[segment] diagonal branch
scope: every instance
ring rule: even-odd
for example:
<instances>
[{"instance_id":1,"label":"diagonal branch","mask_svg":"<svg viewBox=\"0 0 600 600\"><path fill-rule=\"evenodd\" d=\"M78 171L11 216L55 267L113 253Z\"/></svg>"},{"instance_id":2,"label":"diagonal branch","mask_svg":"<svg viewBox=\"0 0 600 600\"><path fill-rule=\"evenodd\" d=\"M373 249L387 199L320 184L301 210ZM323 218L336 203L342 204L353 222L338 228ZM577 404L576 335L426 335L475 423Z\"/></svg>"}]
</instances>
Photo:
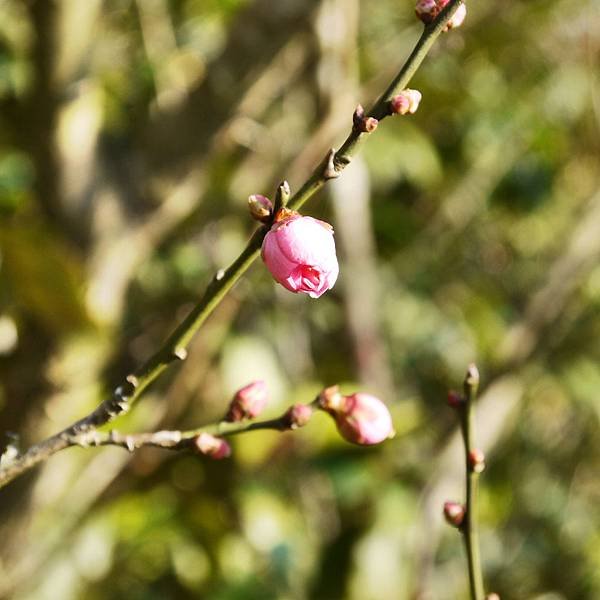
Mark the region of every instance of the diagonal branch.
<instances>
[{"instance_id":1,"label":"diagonal branch","mask_svg":"<svg viewBox=\"0 0 600 600\"><path fill-rule=\"evenodd\" d=\"M0 488L57 452L70 446L69 440L75 436L94 430L98 427L112 421L120 415L128 412L147 387L162 374L170 364L178 360L184 360L187 354L186 347L190 340L232 287L258 257L263 239L267 232L267 226L263 226L256 231L238 258L225 270L219 271L212 280L199 302L158 351L134 374L128 375L112 396L99 405L92 413L51 437L30 447L26 452L0 470ZM431 24L426 25L412 52L394 79L365 116L380 121L390 114L389 102L393 96L405 88L425 58L428 52L463 0L451 0L445 8ZM288 205L290 209L296 210L325 185L328 180L339 176L369 134L354 127L338 151L330 150L297 193L291 199Z\"/></svg>"}]
</instances>

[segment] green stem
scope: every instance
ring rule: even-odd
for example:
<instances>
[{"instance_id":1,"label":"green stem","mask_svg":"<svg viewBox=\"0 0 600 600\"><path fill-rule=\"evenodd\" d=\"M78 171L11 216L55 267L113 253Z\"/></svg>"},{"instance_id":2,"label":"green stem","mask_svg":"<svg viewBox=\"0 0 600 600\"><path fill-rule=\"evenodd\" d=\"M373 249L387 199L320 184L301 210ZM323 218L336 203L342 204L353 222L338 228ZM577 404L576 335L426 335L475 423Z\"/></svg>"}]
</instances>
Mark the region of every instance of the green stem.
<instances>
[{"instance_id":1,"label":"green stem","mask_svg":"<svg viewBox=\"0 0 600 600\"><path fill-rule=\"evenodd\" d=\"M468 566L471 600L484 600L484 590L480 557L477 515L478 511L477 504L478 499L477 492L479 473L474 467L471 454L474 449L474 405L479 381L479 377L475 365L470 365L464 382L465 402L462 413L461 423L465 450L466 494L466 512L461 528L464 537Z\"/></svg>"},{"instance_id":2,"label":"green stem","mask_svg":"<svg viewBox=\"0 0 600 600\"><path fill-rule=\"evenodd\" d=\"M268 230L267 226L261 226L254 234L238 258L225 270L218 273L213 279L198 303L157 352L134 374L129 375L113 394L88 415L57 434L31 447L24 453L0 469L0 488L18 476L57 452L69 446L68 439L110 422L123 413L128 412L143 392L173 361L186 359L186 345L232 287L258 257L262 241ZM390 114L388 102L394 94L405 88L462 0L451 0L433 23L425 27L412 52L392 82L370 110L369 115L381 120ZM364 139L370 134L358 132L353 128L338 152L330 152L287 204L290 209L297 210L330 179L337 177L350 161Z\"/></svg>"}]
</instances>

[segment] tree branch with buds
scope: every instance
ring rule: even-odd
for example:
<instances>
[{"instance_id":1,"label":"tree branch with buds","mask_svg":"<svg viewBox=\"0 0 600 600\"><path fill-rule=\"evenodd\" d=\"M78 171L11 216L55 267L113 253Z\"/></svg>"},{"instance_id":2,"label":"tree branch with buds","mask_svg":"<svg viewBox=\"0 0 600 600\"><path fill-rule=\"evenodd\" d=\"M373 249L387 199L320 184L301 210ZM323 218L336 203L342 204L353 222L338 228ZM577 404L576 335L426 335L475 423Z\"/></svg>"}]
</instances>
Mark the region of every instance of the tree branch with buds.
<instances>
[{"instance_id":1,"label":"tree branch with buds","mask_svg":"<svg viewBox=\"0 0 600 600\"><path fill-rule=\"evenodd\" d=\"M112 394L91 413L60 432L35 445L0 466L0 488L57 452L73 445L72 441L97 429L129 411L148 386L153 382L173 363L186 358L188 343L238 280L258 257L266 235L286 203L289 210L296 211L328 181L339 176L367 137L375 130L381 120L395 114L412 114L416 109L421 96L416 91L405 89L439 35L457 24L451 25L464 10L463 0L436 0L434 11L422 17L427 11L416 12L425 24L423 31L410 55L394 79L368 112L359 107L355 112L350 133L338 151L329 150L323 160L295 194L291 195L287 184L280 186L273 211L267 204L261 208L264 197L255 197L254 214L263 224L251 237L246 247L227 269L218 271L197 304L156 353L149 358L135 373L128 375ZM315 286L314 297L318 296L323 290L312 271L302 272L303 282Z\"/></svg>"},{"instance_id":2,"label":"tree branch with buds","mask_svg":"<svg viewBox=\"0 0 600 600\"><path fill-rule=\"evenodd\" d=\"M475 365L471 364L468 368L463 384L463 395L451 391L448 396L448 404L457 411L464 445L465 461L465 473L466 505L449 501L444 504L444 515L449 524L457 528L463 535L467 558L470 594L471 600L484 600L484 589L480 555L478 528L478 500L477 491L479 476L485 468L485 457L483 452L475 446L475 414L474 405L479 385L479 372ZM493 594L486 598L494 598Z\"/></svg>"}]
</instances>

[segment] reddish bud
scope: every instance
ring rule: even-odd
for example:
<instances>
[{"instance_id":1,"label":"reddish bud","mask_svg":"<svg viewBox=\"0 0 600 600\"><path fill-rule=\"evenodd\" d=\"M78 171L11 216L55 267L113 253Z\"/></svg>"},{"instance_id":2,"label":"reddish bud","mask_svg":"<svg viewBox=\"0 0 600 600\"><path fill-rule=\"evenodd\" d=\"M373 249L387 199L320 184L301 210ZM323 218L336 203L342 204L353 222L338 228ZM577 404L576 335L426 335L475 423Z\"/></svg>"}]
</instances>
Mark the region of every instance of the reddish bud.
<instances>
[{"instance_id":1,"label":"reddish bud","mask_svg":"<svg viewBox=\"0 0 600 600\"><path fill-rule=\"evenodd\" d=\"M313 413L313 409L310 405L300 404L295 404L288 409L283 418L286 427L293 430L305 426L309 421Z\"/></svg>"},{"instance_id":2,"label":"reddish bud","mask_svg":"<svg viewBox=\"0 0 600 600\"><path fill-rule=\"evenodd\" d=\"M453 408L461 408L464 404L464 399L461 394L455 391L448 392L447 401L448 405Z\"/></svg>"},{"instance_id":3,"label":"reddish bud","mask_svg":"<svg viewBox=\"0 0 600 600\"><path fill-rule=\"evenodd\" d=\"M378 120L373 117L365 116L365 111L363 107L359 104L355 110L353 117L353 121L354 127L357 131L369 133L373 132L377 128L378 124Z\"/></svg>"},{"instance_id":4,"label":"reddish bud","mask_svg":"<svg viewBox=\"0 0 600 600\"><path fill-rule=\"evenodd\" d=\"M263 410L268 400L268 392L265 381L257 380L238 390L230 404L225 420L230 422L234 422L257 417Z\"/></svg>"},{"instance_id":5,"label":"reddish bud","mask_svg":"<svg viewBox=\"0 0 600 600\"><path fill-rule=\"evenodd\" d=\"M485 454L479 449L475 448L470 451L468 456L469 458L469 464L472 470L476 473L481 473L485 468Z\"/></svg>"},{"instance_id":6,"label":"reddish bud","mask_svg":"<svg viewBox=\"0 0 600 600\"><path fill-rule=\"evenodd\" d=\"M194 444L197 451L214 459L222 459L231 455L231 447L224 439L216 437L207 433L202 433L194 439Z\"/></svg>"},{"instance_id":7,"label":"reddish bud","mask_svg":"<svg viewBox=\"0 0 600 600\"><path fill-rule=\"evenodd\" d=\"M459 527L462 525L465 515L465 506L456 502L448 501L444 503L443 512L445 518L447 522L451 525L455 527Z\"/></svg>"},{"instance_id":8,"label":"reddish bud","mask_svg":"<svg viewBox=\"0 0 600 600\"><path fill-rule=\"evenodd\" d=\"M338 430L344 439L352 443L363 445L371 445L379 443L394 436L394 432L390 413L385 404L379 399L369 394L359 392L348 396L342 396L336 387L328 388L322 392L319 398L319 402L322 408L332 415L335 420Z\"/></svg>"}]
</instances>

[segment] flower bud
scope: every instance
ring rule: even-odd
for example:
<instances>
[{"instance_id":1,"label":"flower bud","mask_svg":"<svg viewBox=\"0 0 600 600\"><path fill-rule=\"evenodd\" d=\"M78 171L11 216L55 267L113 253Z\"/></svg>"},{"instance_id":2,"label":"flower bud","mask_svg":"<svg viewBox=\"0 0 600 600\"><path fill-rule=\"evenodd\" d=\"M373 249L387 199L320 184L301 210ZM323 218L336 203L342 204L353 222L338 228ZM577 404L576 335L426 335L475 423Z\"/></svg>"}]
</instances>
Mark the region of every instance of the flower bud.
<instances>
[{"instance_id":1,"label":"flower bud","mask_svg":"<svg viewBox=\"0 0 600 600\"><path fill-rule=\"evenodd\" d=\"M269 198L259 194L254 194L248 197L248 205L251 216L257 220L264 223L269 221L273 212L273 205Z\"/></svg>"},{"instance_id":2,"label":"flower bud","mask_svg":"<svg viewBox=\"0 0 600 600\"><path fill-rule=\"evenodd\" d=\"M257 417L263 410L268 400L268 392L265 381L257 380L245 386L237 391L230 404L225 420L229 422L234 422Z\"/></svg>"},{"instance_id":3,"label":"flower bud","mask_svg":"<svg viewBox=\"0 0 600 600\"><path fill-rule=\"evenodd\" d=\"M498 594L494 593L491 593L486 596L486 600L500 600L500 596Z\"/></svg>"},{"instance_id":4,"label":"flower bud","mask_svg":"<svg viewBox=\"0 0 600 600\"><path fill-rule=\"evenodd\" d=\"M319 397L319 403L321 407L333 416L339 431L343 438L352 443L363 445L371 445L379 443L394 436L394 432L390 413L385 404L379 399L369 394L359 392L348 396L342 396L335 386L323 391Z\"/></svg>"},{"instance_id":5,"label":"flower bud","mask_svg":"<svg viewBox=\"0 0 600 600\"><path fill-rule=\"evenodd\" d=\"M443 512L445 518L447 522L451 525L455 527L459 527L461 526L465 516L465 507L461 504L452 501L448 501L444 503Z\"/></svg>"},{"instance_id":6,"label":"flower bud","mask_svg":"<svg viewBox=\"0 0 600 600\"><path fill-rule=\"evenodd\" d=\"M397 114L404 115L408 113L413 114L417 111L423 95L417 90L407 88L392 98L390 102L390 109L393 114Z\"/></svg>"},{"instance_id":7,"label":"flower bud","mask_svg":"<svg viewBox=\"0 0 600 600\"><path fill-rule=\"evenodd\" d=\"M305 426L309 421L313 413L313 409L310 405L302 404L295 404L288 409L283 418L286 427L293 430Z\"/></svg>"},{"instance_id":8,"label":"flower bud","mask_svg":"<svg viewBox=\"0 0 600 600\"><path fill-rule=\"evenodd\" d=\"M485 468L485 454L479 449L475 448L470 451L468 456L469 460L469 464L473 472L477 473L481 473Z\"/></svg>"},{"instance_id":9,"label":"flower bud","mask_svg":"<svg viewBox=\"0 0 600 600\"><path fill-rule=\"evenodd\" d=\"M455 408L461 408L464 404L464 399L458 392L454 391L449 391L447 397L447 403L450 407Z\"/></svg>"},{"instance_id":10,"label":"flower bud","mask_svg":"<svg viewBox=\"0 0 600 600\"><path fill-rule=\"evenodd\" d=\"M432 22L435 18L439 12L438 3L436 0L418 0L415 7L415 12L417 16L424 24L428 24Z\"/></svg>"},{"instance_id":11,"label":"flower bud","mask_svg":"<svg viewBox=\"0 0 600 600\"><path fill-rule=\"evenodd\" d=\"M222 459L231 455L231 447L225 440L203 432L194 439L194 445L197 451L214 459Z\"/></svg>"},{"instance_id":12,"label":"flower bud","mask_svg":"<svg viewBox=\"0 0 600 600\"><path fill-rule=\"evenodd\" d=\"M313 298L318 298L335 284L339 271L332 228L328 223L284 209L281 217L277 216L276 221L265 237L262 246L262 258L275 280L288 290L297 293L304 293Z\"/></svg>"},{"instance_id":13,"label":"flower bud","mask_svg":"<svg viewBox=\"0 0 600 600\"><path fill-rule=\"evenodd\" d=\"M426 25L431 23L447 5L450 0L418 0L415 7L415 12L418 18ZM460 26L464 20L466 15L466 6L462 2L452 16L443 31L447 31Z\"/></svg>"},{"instance_id":14,"label":"flower bud","mask_svg":"<svg viewBox=\"0 0 600 600\"><path fill-rule=\"evenodd\" d=\"M467 12L466 5L462 2L456 10L448 22L444 30L445 31L459 27L464 22Z\"/></svg>"},{"instance_id":15,"label":"flower bud","mask_svg":"<svg viewBox=\"0 0 600 600\"><path fill-rule=\"evenodd\" d=\"M359 104L355 110L353 117L353 121L354 129L362 132L371 133L377 128L378 124L378 120L374 117L366 116L364 108Z\"/></svg>"}]
</instances>

